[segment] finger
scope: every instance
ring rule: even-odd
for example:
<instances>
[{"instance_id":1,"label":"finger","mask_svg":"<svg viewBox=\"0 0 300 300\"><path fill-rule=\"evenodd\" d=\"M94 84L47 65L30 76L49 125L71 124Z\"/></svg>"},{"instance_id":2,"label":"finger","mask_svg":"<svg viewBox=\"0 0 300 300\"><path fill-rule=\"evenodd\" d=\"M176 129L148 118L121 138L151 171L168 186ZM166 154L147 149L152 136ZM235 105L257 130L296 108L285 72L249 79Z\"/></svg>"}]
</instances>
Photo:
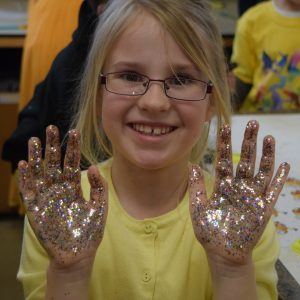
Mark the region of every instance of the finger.
<instances>
[{"instance_id":1,"label":"finger","mask_svg":"<svg viewBox=\"0 0 300 300\"><path fill-rule=\"evenodd\" d=\"M29 167L26 161L20 161L18 164L18 173L19 187L22 197L21 197L24 203L26 210L30 210L29 209L32 205L35 198L35 194L34 192L32 179L30 173Z\"/></svg>"},{"instance_id":2,"label":"finger","mask_svg":"<svg viewBox=\"0 0 300 300\"><path fill-rule=\"evenodd\" d=\"M95 209L99 210L99 211L101 219L101 222L104 223L106 219L108 210L108 190L107 185L105 181L101 176L99 173L98 168L95 166L91 166L88 170L88 179L91 186L90 195L90 202Z\"/></svg>"},{"instance_id":3,"label":"finger","mask_svg":"<svg viewBox=\"0 0 300 300\"><path fill-rule=\"evenodd\" d=\"M201 170L200 166L196 165L191 165L189 171L189 188L190 208L191 214L199 212L205 210L203 210L207 203L207 198L204 177Z\"/></svg>"},{"instance_id":4,"label":"finger","mask_svg":"<svg viewBox=\"0 0 300 300\"><path fill-rule=\"evenodd\" d=\"M25 194L27 191L32 189L32 180L31 180L29 168L27 162L23 160L18 163L18 176L19 188L22 194Z\"/></svg>"},{"instance_id":5,"label":"finger","mask_svg":"<svg viewBox=\"0 0 300 300\"><path fill-rule=\"evenodd\" d=\"M53 125L51 125L47 127L46 132L46 139L45 162L45 175L47 183L50 185L54 183L57 183L61 181L61 154L59 136L59 132L57 127Z\"/></svg>"},{"instance_id":6,"label":"finger","mask_svg":"<svg viewBox=\"0 0 300 300\"><path fill-rule=\"evenodd\" d=\"M41 143L39 139L35 137L31 137L28 143L28 163L29 171L31 174L33 180L36 181L41 179L44 175L44 170L42 160L42 150Z\"/></svg>"},{"instance_id":7,"label":"finger","mask_svg":"<svg viewBox=\"0 0 300 300\"><path fill-rule=\"evenodd\" d=\"M105 194L105 190L106 184L100 174L96 166L90 166L88 170L88 179L91 186L90 197L90 201L96 202L95 203L95 204L105 200L103 198Z\"/></svg>"},{"instance_id":8,"label":"finger","mask_svg":"<svg viewBox=\"0 0 300 300\"><path fill-rule=\"evenodd\" d=\"M216 168L216 176L215 187L219 186L221 181L225 179L232 178L233 174L232 156L231 135L231 129L229 125L223 125L220 130L219 132L217 145Z\"/></svg>"},{"instance_id":9,"label":"finger","mask_svg":"<svg viewBox=\"0 0 300 300\"><path fill-rule=\"evenodd\" d=\"M244 139L242 144L241 153L241 157L239 163L237 167L236 176L238 178L246 178L253 177L255 168L256 154L257 134L258 136L259 125L257 121L253 120L249 121L246 127L244 135Z\"/></svg>"},{"instance_id":10,"label":"finger","mask_svg":"<svg viewBox=\"0 0 300 300\"><path fill-rule=\"evenodd\" d=\"M80 136L79 132L75 130L71 130L68 135L68 140L65 158L64 163L64 177L66 180L74 182L79 184L81 179L80 166Z\"/></svg>"},{"instance_id":11,"label":"finger","mask_svg":"<svg viewBox=\"0 0 300 300\"><path fill-rule=\"evenodd\" d=\"M263 143L263 147L261 160L260 164L259 171L255 178L257 183L262 185L263 190L265 190L269 185L273 175L274 170L275 152L275 141L274 137L270 136L266 136L264 139Z\"/></svg>"},{"instance_id":12,"label":"finger","mask_svg":"<svg viewBox=\"0 0 300 300\"><path fill-rule=\"evenodd\" d=\"M279 167L274 178L273 179L267 191L266 195L266 199L267 203L269 206L270 210L273 210L274 207L281 191L287 178L290 169L290 165L287 163L282 163Z\"/></svg>"}]
</instances>

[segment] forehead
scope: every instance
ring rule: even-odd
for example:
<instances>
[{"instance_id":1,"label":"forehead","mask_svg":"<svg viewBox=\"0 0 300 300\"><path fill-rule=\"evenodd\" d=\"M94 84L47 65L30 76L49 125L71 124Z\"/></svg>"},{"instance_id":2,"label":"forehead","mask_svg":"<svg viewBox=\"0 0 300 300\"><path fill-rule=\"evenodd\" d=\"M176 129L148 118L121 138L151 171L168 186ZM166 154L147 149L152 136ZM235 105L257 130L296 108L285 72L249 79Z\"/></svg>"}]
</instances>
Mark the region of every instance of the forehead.
<instances>
[{"instance_id":1,"label":"forehead","mask_svg":"<svg viewBox=\"0 0 300 300\"><path fill-rule=\"evenodd\" d=\"M119 63L146 64L151 65L153 68L157 66L174 65L178 64L194 66L191 60L187 56L171 35L156 18L147 12L143 11L141 15L140 13L127 27L114 44L105 65L112 66Z\"/></svg>"}]
</instances>

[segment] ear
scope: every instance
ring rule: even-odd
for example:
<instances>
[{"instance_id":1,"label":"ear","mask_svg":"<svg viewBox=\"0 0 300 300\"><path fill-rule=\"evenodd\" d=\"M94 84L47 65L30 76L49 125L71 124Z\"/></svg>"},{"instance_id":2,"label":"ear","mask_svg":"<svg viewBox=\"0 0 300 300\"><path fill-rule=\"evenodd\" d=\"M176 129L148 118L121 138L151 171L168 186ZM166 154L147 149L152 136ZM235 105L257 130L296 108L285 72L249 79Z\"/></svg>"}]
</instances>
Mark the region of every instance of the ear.
<instances>
[{"instance_id":1,"label":"ear","mask_svg":"<svg viewBox=\"0 0 300 300\"><path fill-rule=\"evenodd\" d=\"M212 95L209 95L207 111L206 110L205 122L208 122L215 116L216 112L216 108L213 100L211 96Z\"/></svg>"}]
</instances>

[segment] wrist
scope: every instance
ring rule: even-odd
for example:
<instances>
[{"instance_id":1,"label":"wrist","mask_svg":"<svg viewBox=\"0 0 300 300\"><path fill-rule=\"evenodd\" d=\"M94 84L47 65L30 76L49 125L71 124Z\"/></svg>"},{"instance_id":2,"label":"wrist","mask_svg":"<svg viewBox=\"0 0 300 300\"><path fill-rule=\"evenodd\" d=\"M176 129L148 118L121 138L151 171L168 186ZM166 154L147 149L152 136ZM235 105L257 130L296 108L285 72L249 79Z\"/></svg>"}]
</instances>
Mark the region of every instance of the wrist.
<instances>
[{"instance_id":1,"label":"wrist","mask_svg":"<svg viewBox=\"0 0 300 300\"><path fill-rule=\"evenodd\" d=\"M241 300L239 299L248 300L254 300L258 299L256 287L255 273L252 258L248 258L243 264L239 264L232 262L230 262L222 257L216 256L209 256L208 260L211 272L211 276L212 280L214 300L236 300Z\"/></svg>"},{"instance_id":2,"label":"wrist","mask_svg":"<svg viewBox=\"0 0 300 300\"><path fill-rule=\"evenodd\" d=\"M64 279L64 282L71 282L69 283L81 281L83 282L89 280L92 271L93 263L94 260L87 259L83 259L69 266L60 266L62 265L56 263L55 261L51 260L48 267L47 274L49 276L53 276L58 277Z\"/></svg>"},{"instance_id":3,"label":"wrist","mask_svg":"<svg viewBox=\"0 0 300 300\"><path fill-rule=\"evenodd\" d=\"M47 274L47 286L46 299L82 300L88 300L88 291L90 278L93 264L89 260L88 262L82 261L71 266L63 267L51 261L48 267Z\"/></svg>"},{"instance_id":4,"label":"wrist","mask_svg":"<svg viewBox=\"0 0 300 300\"><path fill-rule=\"evenodd\" d=\"M215 276L227 278L239 278L249 274L253 274L254 271L254 267L251 256L248 257L241 263L234 262L224 258L224 257L217 255L207 255L209 265L213 276Z\"/></svg>"}]
</instances>

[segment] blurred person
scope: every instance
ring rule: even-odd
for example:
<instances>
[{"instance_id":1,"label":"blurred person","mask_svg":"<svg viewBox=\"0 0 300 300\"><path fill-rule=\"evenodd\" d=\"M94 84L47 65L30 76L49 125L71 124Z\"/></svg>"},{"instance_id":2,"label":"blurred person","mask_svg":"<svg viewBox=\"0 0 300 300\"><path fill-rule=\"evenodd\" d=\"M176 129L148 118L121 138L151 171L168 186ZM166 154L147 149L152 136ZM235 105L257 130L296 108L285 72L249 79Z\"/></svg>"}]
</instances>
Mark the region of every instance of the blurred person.
<instances>
[{"instance_id":1,"label":"blurred person","mask_svg":"<svg viewBox=\"0 0 300 300\"><path fill-rule=\"evenodd\" d=\"M78 24L78 17L79 8L83 0L54 0L50 1L46 0L29 0L28 9L28 24L27 33L24 46L22 62L20 91L19 110L21 110L29 101L32 97L37 84L44 80L56 55L71 41L71 37Z\"/></svg>"},{"instance_id":2,"label":"blurred person","mask_svg":"<svg viewBox=\"0 0 300 300\"><path fill-rule=\"evenodd\" d=\"M74 17L79 26L73 34L72 39L68 46L61 51L54 60L47 76L36 88L32 99L20 112L18 118L18 126L7 141L4 144L2 152L2 159L11 162L12 172L16 171L18 160L27 158L28 152L26 141L32 136L37 136L45 143L45 136L44 129L49 124L56 124L61 130L62 136L67 133L72 115L70 108L73 104L75 91L82 74L82 67L85 61L89 45L97 19L97 13L101 13L102 5L103 1L87 0L82 2L79 13L79 17ZM9 202L11 206L19 205L19 194L15 178L12 178L10 186L9 197Z\"/></svg>"},{"instance_id":3,"label":"blurred person","mask_svg":"<svg viewBox=\"0 0 300 300\"><path fill-rule=\"evenodd\" d=\"M300 38L294 38L300 36L300 0L274 0L261 3L249 9L241 18L238 22L233 48L232 63L236 66L233 71L236 78L235 89L235 109L240 112L288 112L300 110Z\"/></svg>"}]
</instances>

